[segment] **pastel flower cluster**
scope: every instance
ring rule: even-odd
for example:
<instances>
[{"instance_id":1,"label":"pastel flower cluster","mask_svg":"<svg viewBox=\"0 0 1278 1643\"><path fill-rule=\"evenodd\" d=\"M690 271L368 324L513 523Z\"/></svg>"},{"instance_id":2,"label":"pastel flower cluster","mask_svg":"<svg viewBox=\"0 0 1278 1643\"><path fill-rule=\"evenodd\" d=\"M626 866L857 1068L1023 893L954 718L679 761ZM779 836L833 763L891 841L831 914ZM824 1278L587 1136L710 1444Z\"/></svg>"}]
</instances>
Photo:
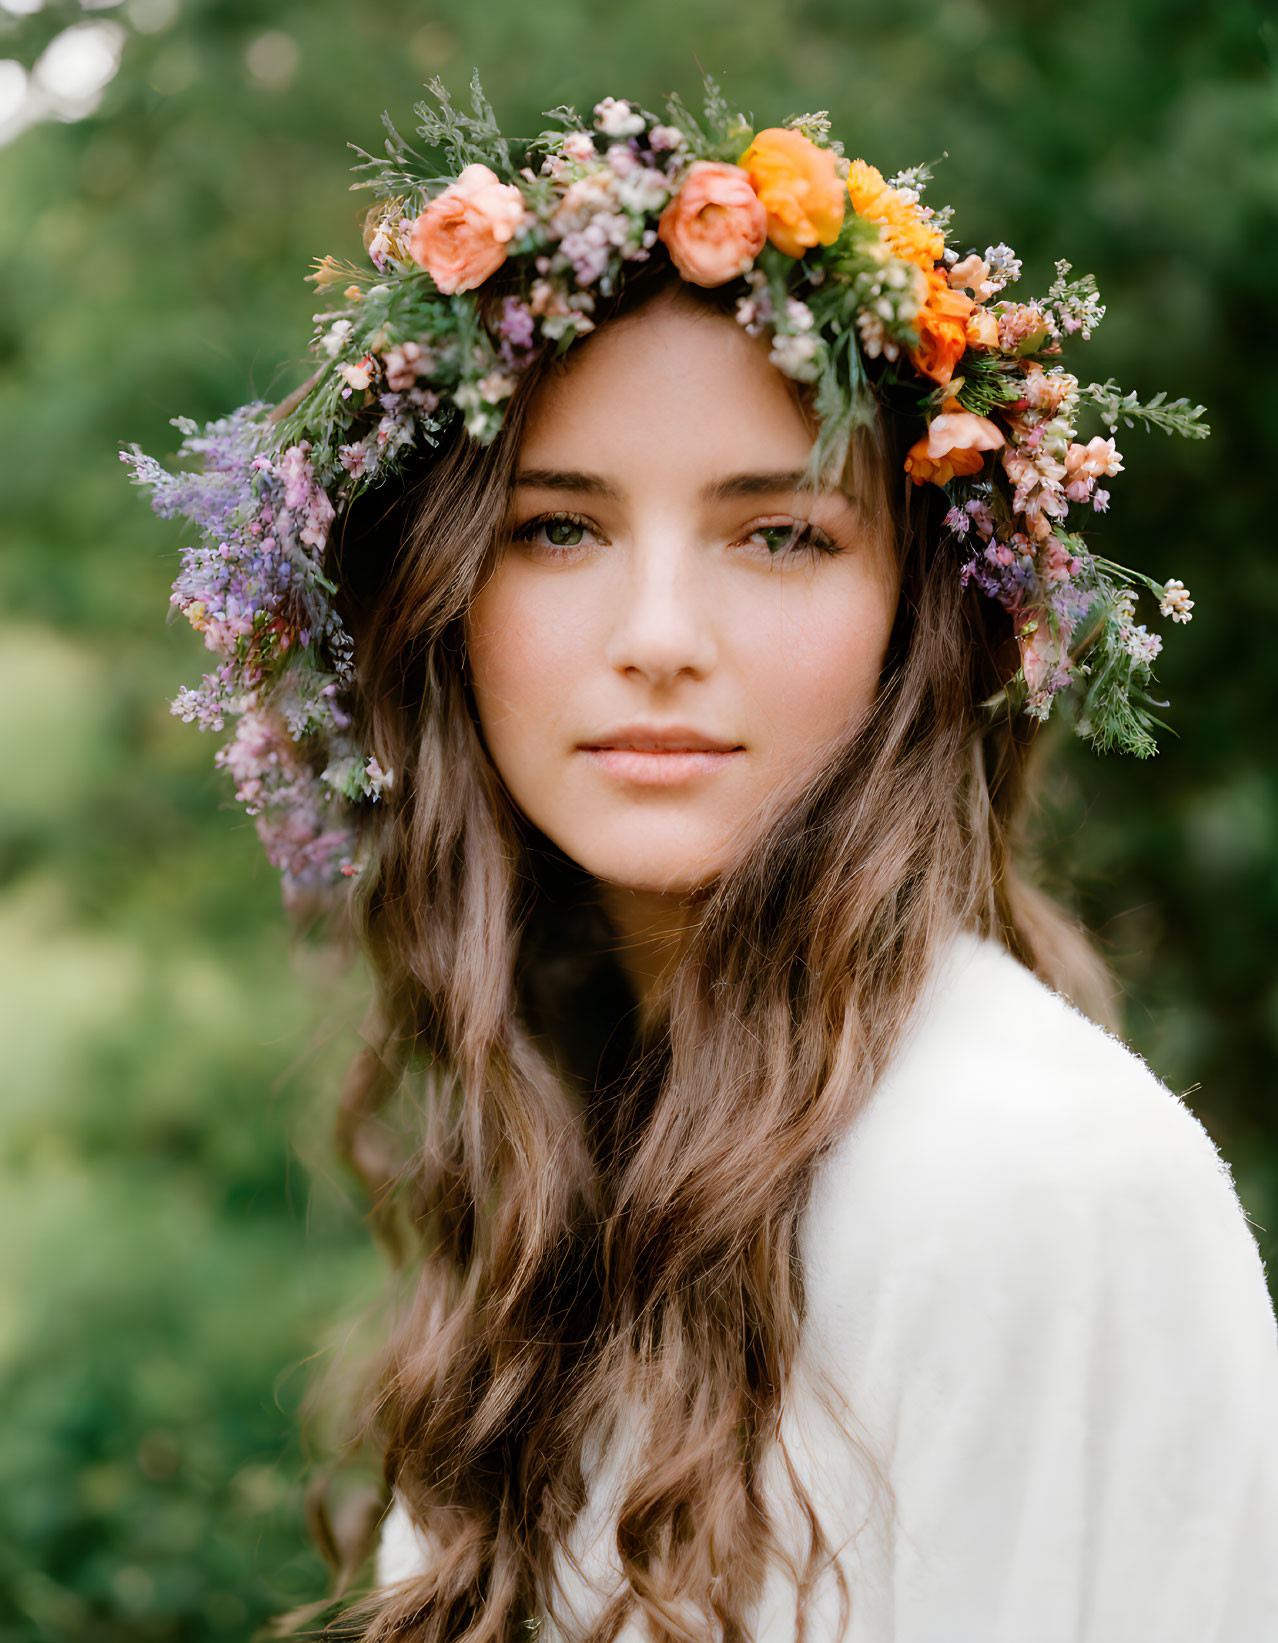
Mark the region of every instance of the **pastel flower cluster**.
<instances>
[{"instance_id":1,"label":"pastel flower cluster","mask_svg":"<svg viewBox=\"0 0 1278 1643\"><path fill-rule=\"evenodd\" d=\"M134 446L120 453L138 483L152 488L152 507L163 517L186 516L201 534L185 551L170 602L202 637L218 662L197 687L181 687L171 706L175 715L216 732L235 720L234 736L215 755L215 765L231 772L237 797L253 820L269 860L281 872L286 901L296 904L354 872L358 841L350 803L377 797L394 780L356 747L341 699L355 677L351 642L332 606L333 586L322 573L322 556L334 515L333 501L317 480L306 441L269 454L266 406L251 404L201 430L183 418L174 423L184 435L179 454L202 460L202 471L171 474Z\"/></svg>"},{"instance_id":2,"label":"pastel flower cluster","mask_svg":"<svg viewBox=\"0 0 1278 1643\"><path fill-rule=\"evenodd\" d=\"M864 158L847 159L822 112L754 132L708 79L700 117L673 96L660 117L631 101L605 96L586 121L570 108L550 112L551 128L520 142L503 136L475 75L468 113L435 80L411 144L391 128L385 156L361 155L362 185L376 192L364 226L364 262L321 257L309 277L331 305L315 316L313 377L278 409L252 404L202 430L183 420L181 451L199 470L170 473L135 448L122 454L162 515L188 517L200 539L185 551L172 598L219 660L198 686L180 691L173 711L209 730L235 729L219 756L291 895L305 895L359 873L364 820L396 779L352 737L353 658L322 565L332 523L361 490L428 458L440 432L457 417L480 443L495 437L522 372L547 349L559 352L593 329L598 302L618 291L631 267L664 255L683 279L702 288L733 287L737 323L766 342L776 368L812 388L819 424L809 470L814 481L840 469L852 437L887 389L906 388L920 406L920 428L904 462L911 482L945 490L956 573L1008 611L1022 663L1006 694L1041 719L1059 698L1072 704L1076 729L1099 747L1153 752L1147 685L1162 641L1134 619L1142 585L1172 622L1188 622L1194 603L1179 580L1159 583L1095 555L1079 532L1109 505L1108 482L1124 469L1112 430L1137 421L1194 438L1207 433L1199 408L1158 395L1145 405L1110 383L1082 386L1060 361L1067 344L1088 338L1105 313L1093 282L1060 263L1046 297L1021 301L1007 295L1023 270L1007 244L964 250L950 244L950 213L926 204L926 166L887 178ZM1092 414L1110 433L1085 429Z\"/></svg>"}]
</instances>

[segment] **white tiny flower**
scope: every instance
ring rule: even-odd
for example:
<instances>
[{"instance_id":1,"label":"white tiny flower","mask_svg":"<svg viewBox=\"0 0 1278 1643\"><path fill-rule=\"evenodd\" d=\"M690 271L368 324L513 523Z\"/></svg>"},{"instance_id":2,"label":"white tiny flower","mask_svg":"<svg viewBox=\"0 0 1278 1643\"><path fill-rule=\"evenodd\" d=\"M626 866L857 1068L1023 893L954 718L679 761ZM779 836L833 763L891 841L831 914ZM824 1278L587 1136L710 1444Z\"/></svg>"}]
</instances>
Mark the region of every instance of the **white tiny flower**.
<instances>
[{"instance_id":1,"label":"white tiny flower","mask_svg":"<svg viewBox=\"0 0 1278 1643\"><path fill-rule=\"evenodd\" d=\"M632 110L628 102L606 97L594 109L597 125L608 136L620 138L638 134L644 129L644 119Z\"/></svg>"},{"instance_id":2,"label":"white tiny flower","mask_svg":"<svg viewBox=\"0 0 1278 1643\"><path fill-rule=\"evenodd\" d=\"M861 309L856 316L856 322L864 354L871 359L881 356L889 362L896 360L899 353L898 347L887 335L882 319L875 313L867 309Z\"/></svg>"},{"instance_id":3,"label":"white tiny flower","mask_svg":"<svg viewBox=\"0 0 1278 1643\"><path fill-rule=\"evenodd\" d=\"M561 152L564 157L578 164L586 164L596 158L595 143L589 133L573 131L566 135L561 146Z\"/></svg>"},{"instance_id":4,"label":"white tiny flower","mask_svg":"<svg viewBox=\"0 0 1278 1643\"><path fill-rule=\"evenodd\" d=\"M812 329L814 322L814 317L809 306L797 298L791 297L786 300L786 312L788 320L797 332L805 332Z\"/></svg>"},{"instance_id":5,"label":"white tiny flower","mask_svg":"<svg viewBox=\"0 0 1278 1643\"><path fill-rule=\"evenodd\" d=\"M665 125L656 125L650 130L649 139L651 148L655 151L676 151L684 148L686 140L683 133L676 127Z\"/></svg>"},{"instance_id":6,"label":"white tiny flower","mask_svg":"<svg viewBox=\"0 0 1278 1643\"><path fill-rule=\"evenodd\" d=\"M394 787L395 771L384 771L375 757L370 757L365 767L365 789L374 796L378 796Z\"/></svg>"},{"instance_id":7,"label":"white tiny flower","mask_svg":"<svg viewBox=\"0 0 1278 1643\"><path fill-rule=\"evenodd\" d=\"M480 379L476 385L479 393L483 400L491 403L507 398L514 392L515 384L514 378L503 372L494 370Z\"/></svg>"},{"instance_id":8,"label":"white tiny flower","mask_svg":"<svg viewBox=\"0 0 1278 1643\"><path fill-rule=\"evenodd\" d=\"M797 380L812 381L819 375L819 365L816 358L820 345L818 339L810 335L797 335L777 334L773 339L770 358L772 362L787 375Z\"/></svg>"},{"instance_id":9,"label":"white tiny flower","mask_svg":"<svg viewBox=\"0 0 1278 1643\"><path fill-rule=\"evenodd\" d=\"M1178 579L1172 579L1166 583L1160 603L1160 613L1164 616L1170 616L1174 622L1185 623L1190 621L1194 602L1183 582Z\"/></svg>"},{"instance_id":10,"label":"white tiny flower","mask_svg":"<svg viewBox=\"0 0 1278 1643\"><path fill-rule=\"evenodd\" d=\"M353 328L352 323L349 319L338 319L331 326L325 336L321 339L322 345L330 358L334 358L341 349L347 337Z\"/></svg>"},{"instance_id":11,"label":"white tiny flower","mask_svg":"<svg viewBox=\"0 0 1278 1643\"><path fill-rule=\"evenodd\" d=\"M1132 626L1125 636L1125 648L1135 661L1149 665L1155 660L1162 648L1162 639L1160 635L1149 633L1144 626Z\"/></svg>"},{"instance_id":12,"label":"white tiny flower","mask_svg":"<svg viewBox=\"0 0 1278 1643\"><path fill-rule=\"evenodd\" d=\"M617 200L625 209L648 215L662 208L670 197L670 184L662 172L636 165L634 169L618 180L615 191Z\"/></svg>"}]
</instances>

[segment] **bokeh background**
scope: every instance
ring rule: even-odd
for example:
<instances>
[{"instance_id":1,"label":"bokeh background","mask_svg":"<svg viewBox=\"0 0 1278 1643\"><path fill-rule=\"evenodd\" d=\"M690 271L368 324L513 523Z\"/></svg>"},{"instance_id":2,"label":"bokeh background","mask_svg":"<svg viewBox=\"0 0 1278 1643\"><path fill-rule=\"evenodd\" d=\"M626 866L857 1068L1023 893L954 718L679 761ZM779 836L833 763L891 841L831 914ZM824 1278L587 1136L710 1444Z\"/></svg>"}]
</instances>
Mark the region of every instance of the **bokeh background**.
<instances>
[{"instance_id":1,"label":"bokeh background","mask_svg":"<svg viewBox=\"0 0 1278 1643\"><path fill-rule=\"evenodd\" d=\"M1188 583L1198 602L1192 626L1174 629L1160 670L1177 735L1143 765L1060 746L1037 828L1045 878L1096 930L1126 988L1129 1039L1199 1114L1229 1161L1271 1267L1277 1226L1278 774L1274 761L1278 599L1272 524L1278 127L1273 16L1248 0L1083 0L1056 10L1028 0L647 0L607 7L590 0L0 0L0 404L3 537L0 602L0 1015L4 1030L0 1144L0 1638L6 1643L244 1639L273 1611L324 1594L324 1568L302 1528L302 1394L384 1280L356 1192L331 1160L331 1116L342 1065L357 1043L361 977L331 978L315 953L292 953L273 875L211 761L213 742L168 715L167 700L203 669L198 637L163 620L181 538L152 516L116 457L120 441L171 453L173 414L204 418L297 384L315 293L302 279L315 255L360 253L347 140L375 147L383 107L403 121L431 74L461 95L475 65L508 131L536 131L541 109L615 93L656 106L666 90L696 98L705 68L760 125L826 107L847 146L887 171L931 159L965 246L1008 240L1026 260L1025 290L1045 288L1057 256L1094 271L1112 310L1076 369L1206 403L1215 437L1198 445L1122 430L1126 469L1101 532L1115 557Z\"/></svg>"}]
</instances>

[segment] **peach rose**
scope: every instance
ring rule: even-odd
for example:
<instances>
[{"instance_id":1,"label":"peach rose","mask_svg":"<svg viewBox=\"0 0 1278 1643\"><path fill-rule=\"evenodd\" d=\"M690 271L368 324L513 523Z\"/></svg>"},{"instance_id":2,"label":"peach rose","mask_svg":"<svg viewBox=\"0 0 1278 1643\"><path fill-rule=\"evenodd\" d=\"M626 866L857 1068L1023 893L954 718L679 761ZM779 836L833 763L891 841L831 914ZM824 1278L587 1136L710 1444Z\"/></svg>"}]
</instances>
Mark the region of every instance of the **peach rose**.
<instances>
[{"instance_id":1,"label":"peach rose","mask_svg":"<svg viewBox=\"0 0 1278 1643\"><path fill-rule=\"evenodd\" d=\"M769 128L759 133L738 160L767 213L767 237L785 254L798 259L815 244L829 245L836 239L844 219L846 196L836 168L836 157L831 150L821 148L800 132L784 128Z\"/></svg>"},{"instance_id":2,"label":"peach rose","mask_svg":"<svg viewBox=\"0 0 1278 1643\"><path fill-rule=\"evenodd\" d=\"M910 350L909 356L916 369L942 386L948 384L968 342L967 322L974 306L970 298L951 288L944 272L927 272L928 296L916 319L920 340L917 348Z\"/></svg>"},{"instance_id":3,"label":"peach rose","mask_svg":"<svg viewBox=\"0 0 1278 1643\"><path fill-rule=\"evenodd\" d=\"M484 164L467 165L454 183L433 200L413 223L408 251L413 260L426 269L442 293L453 294L478 287L501 266L507 255L507 245L523 218L525 209L520 191L513 185L505 184Z\"/></svg>"},{"instance_id":4,"label":"peach rose","mask_svg":"<svg viewBox=\"0 0 1278 1643\"><path fill-rule=\"evenodd\" d=\"M984 452L999 448L1005 443L1003 434L989 419L957 408L957 401L950 400L943 411L932 420L925 435L909 450L905 462L905 470L918 485L929 481L941 486L956 476L965 476L979 472L984 462Z\"/></svg>"},{"instance_id":5,"label":"peach rose","mask_svg":"<svg viewBox=\"0 0 1278 1643\"><path fill-rule=\"evenodd\" d=\"M705 287L718 286L749 270L767 237L767 213L746 172L736 165L698 160L689 167L681 188L661 214L657 231L680 275L688 282Z\"/></svg>"}]
</instances>

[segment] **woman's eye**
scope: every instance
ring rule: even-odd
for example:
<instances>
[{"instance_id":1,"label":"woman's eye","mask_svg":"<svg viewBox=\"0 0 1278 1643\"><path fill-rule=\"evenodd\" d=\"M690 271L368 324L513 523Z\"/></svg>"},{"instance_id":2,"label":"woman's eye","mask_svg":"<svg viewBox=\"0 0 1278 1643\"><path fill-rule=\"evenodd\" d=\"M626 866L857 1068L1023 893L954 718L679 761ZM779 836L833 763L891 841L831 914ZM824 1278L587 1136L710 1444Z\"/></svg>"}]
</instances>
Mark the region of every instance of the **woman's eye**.
<instances>
[{"instance_id":1,"label":"woman's eye","mask_svg":"<svg viewBox=\"0 0 1278 1643\"><path fill-rule=\"evenodd\" d=\"M832 540L820 529L805 521L788 520L781 523L756 525L744 541L761 543L770 561L803 553L833 554L838 551Z\"/></svg>"},{"instance_id":2,"label":"woman's eye","mask_svg":"<svg viewBox=\"0 0 1278 1643\"><path fill-rule=\"evenodd\" d=\"M512 534L514 540L525 542L544 551L566 553L583 546L585 536L592 531L587 520L571 514L560 513L539 516L516 528Z\"/></svg>"}]
</instances>

